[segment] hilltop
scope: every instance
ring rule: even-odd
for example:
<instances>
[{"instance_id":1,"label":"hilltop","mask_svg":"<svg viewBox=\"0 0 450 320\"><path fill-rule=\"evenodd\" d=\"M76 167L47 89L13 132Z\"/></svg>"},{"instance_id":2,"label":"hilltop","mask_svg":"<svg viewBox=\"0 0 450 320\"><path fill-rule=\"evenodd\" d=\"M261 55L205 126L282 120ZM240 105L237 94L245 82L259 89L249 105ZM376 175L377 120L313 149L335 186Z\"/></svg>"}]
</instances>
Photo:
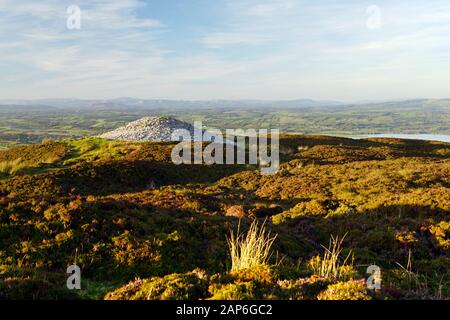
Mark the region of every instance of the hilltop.
<instances>
[{"instance_id":1,"label":"hilltop","mask_svg":"<svg viewBox=\"0 0 450 320\"><path fill-rule=\"evenodd\" d=\"M446 143L392 139L369 139L357 140L320 136L284 135L281 139L281 169L277 175L261 176L257 167L224 165L175 165L169 160L173 143L112 141L98 138L50 142L0 151L0 298L33 299L269 299L381 299L450 298L450 144ZM263 268L231 273L226 237L233 230L246 230L254 219L265 221L272 234L277 234L270 264ZM324 275L320 270L330 238L345 235L338 275ZM82 291L65 290L66 267L75 262L82 268ZM382 290L373 293L365 288L366 268L373 263L381 267L382 273ZM348 253L351 258L343 262Z\"/></svg>"}]
</instances>

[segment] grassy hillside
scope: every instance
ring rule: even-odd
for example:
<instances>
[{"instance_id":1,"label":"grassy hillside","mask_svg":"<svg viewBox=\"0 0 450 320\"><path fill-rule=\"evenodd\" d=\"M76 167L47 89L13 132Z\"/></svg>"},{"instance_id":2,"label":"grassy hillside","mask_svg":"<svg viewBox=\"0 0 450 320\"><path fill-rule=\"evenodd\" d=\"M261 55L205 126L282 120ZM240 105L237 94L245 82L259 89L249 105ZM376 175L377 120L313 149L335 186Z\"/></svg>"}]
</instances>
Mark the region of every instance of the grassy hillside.
<instances>
[{"instance_id":1,"label":"grassy hillside","mask_svg":"<svg viewBox=\"0 0 450 320\"><path fill-rule=\"evenodd\" d=\"M281 171L275 176L260 176L257 168L245 166L174 166L170 160L171 144L114 142L95 138L50 142L0 151L0 298L61 299L377 299L450 298L450 144L390 139L355 140L320 136L286 136L281 139ZM233 270L227 239L231 231L246 232L253 220L266 221L265 228L276 236L269 262L249 270ZM82 291L66 290L66 267L74 263L82 267ZM365 285L367 265L381 266L382 290L369 292ZM334 265L326 253L330 239L342 239ZM323 272L328 265L334 272Z\"/></svg>"}]
</instances>

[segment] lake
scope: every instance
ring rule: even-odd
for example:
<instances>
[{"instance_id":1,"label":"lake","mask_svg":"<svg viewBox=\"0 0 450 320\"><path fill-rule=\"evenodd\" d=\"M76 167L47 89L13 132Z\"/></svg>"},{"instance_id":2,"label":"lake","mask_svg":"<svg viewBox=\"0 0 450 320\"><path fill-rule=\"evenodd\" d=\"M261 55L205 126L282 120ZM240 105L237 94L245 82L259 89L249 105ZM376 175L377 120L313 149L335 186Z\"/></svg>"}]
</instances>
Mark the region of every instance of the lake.
<instances>
[{"instance_id":1,"label":"lake","mask_svg":"<svg viewBox=\"0 0 450 320\"><path fill-rule=\"evenodd\" d=\"M425 140L431 140L445 142L449 142L450 144L450 135L428 134L370 134L366 135L354 136L352 138L356 139L373 138L395 138L404 139Z\"/></svg>"}]
</instances>

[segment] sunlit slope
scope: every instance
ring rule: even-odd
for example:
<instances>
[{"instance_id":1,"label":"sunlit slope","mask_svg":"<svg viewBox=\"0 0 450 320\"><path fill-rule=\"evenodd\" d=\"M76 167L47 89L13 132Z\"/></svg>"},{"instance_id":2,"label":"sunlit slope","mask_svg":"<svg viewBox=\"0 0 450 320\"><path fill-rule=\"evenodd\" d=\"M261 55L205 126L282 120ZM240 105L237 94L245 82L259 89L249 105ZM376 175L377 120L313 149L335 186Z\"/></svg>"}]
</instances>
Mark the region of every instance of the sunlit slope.
<instances>
[{"instance_id":1,"label":"sunlit slope","mask_svg":"<svg viewBox=\"0 0 450 320\"><path fill-rule=\"evenodd\" d=\"M52 142L0 151L0 298L151 298L155 299L200 298L279 298L284 299L450 297L450 145L444 143L387 139L357 140L319 136L292 136L282 136L280 149L282 162L279 174L262 177L256 167L226 165L214 166L174 165L169 158L173 143L126 143L93 138ZM249 272L231 273L226 237L240 223L244 231L253 219L267 220L267 228L277 235L270 264L263 268ZM353 252L338 277L325 276L316 271L331 235L344 237L343 255ZM378 264L383 270L383 290L375 294L367 291L364 284L368 264ZM65 289L66 267L75 262L83 269L83 290L75 292ZM142 279L123 287L137 277Z\"/></svg>"}]
</instances>

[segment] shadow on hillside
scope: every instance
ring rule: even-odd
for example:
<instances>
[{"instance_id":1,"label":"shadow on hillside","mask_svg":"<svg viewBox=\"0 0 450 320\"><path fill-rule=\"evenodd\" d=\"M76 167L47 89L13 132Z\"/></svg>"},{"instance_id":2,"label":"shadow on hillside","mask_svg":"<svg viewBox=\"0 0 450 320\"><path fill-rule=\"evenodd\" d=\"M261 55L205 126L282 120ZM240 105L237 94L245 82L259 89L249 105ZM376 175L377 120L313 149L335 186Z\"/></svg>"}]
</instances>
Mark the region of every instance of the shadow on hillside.
<instances>
[{"instance_id":1,"label":"shadow on hillside","mask_svg":"<svg viewBox=\"0 0 450 320\"><path fill-rule=\"evenodd\" d=\"M105 162L87 162L37 175L18 175L6 181L0 182L0 187L12 193L20 194L28 196L40 196L44 195L52 197L70 195L106 195L118 193L136 192L161 186L170 185L205 184L211 184L226 176L249 169L245 166L231 165L175 165L171 163L163 162L138 160L134 161L117 160Z\"/></svg>"},{"instance_id":2,"label":"shadow on hillside","mask_svg":"<svg viewBox=\"0 0 450 320\"><path fill-rule=\"evenodd\" d=\"M248 210L253 208L257 205L263 207L273 205L279 206L283 211L293 208L299 201L299 199L269 199L258 195L251 191L240 188L235 189L231 187L219 185L214 185L203 190L207 191L207 194L226 206L234 206L238 205L244 207L244 210ZM202 190L192 189L192 191L186 191L187 195L197 196L202 193Z\"/></svg>"},{"instance_id":3,"label":"shadow on hillside","mask_svg":"<svg viewBox=\"0 0 450 320\"><path fill-rule=\"evenodd\" d=\"M306 150L319 146L326 147L334 147L347 148L351 155L352 150L357 150L357 148L365 149L370 148L372 153L378 148L388 148L393 152L391 156L402 157L421 157L448 158L450 153L450 143L433 141L415 140L387 138L378 138L356 139L328 136L300 135L283 135L280 140L280 147L281 153L284 157L283 162L296 158L295 154L299 151ZM372 158L369 156L368 160L377 160L377 158ZM443 150L449 150L449 152L438 153ZM366 160L363 155L362 160Z\"/></svg>"},{"instance_id":4,"label":"shadow on hillside","mask_svg":"<svg viewBox=\"0 0 450 320\"><path fill-rule=\"evenodd\" d=\"M410 249L415 260L430 260L450 255L450 251L445 246L446 241L449 241L449 230L444 230L445 226L438 225L442 221L447 221L450 210L438 209L423 205L388 205L361 212L351 211L345 214L329 214L325 216L302 216L292 219L286 219L279 225L288 229L293 233L301 234L318 246L327 244L331 235L338 236L346 235L345 247L354 250L355 257L359 262L374 263L387 263L393 266L398 262L405 263Z\"/></svg>"}]
</instances>

